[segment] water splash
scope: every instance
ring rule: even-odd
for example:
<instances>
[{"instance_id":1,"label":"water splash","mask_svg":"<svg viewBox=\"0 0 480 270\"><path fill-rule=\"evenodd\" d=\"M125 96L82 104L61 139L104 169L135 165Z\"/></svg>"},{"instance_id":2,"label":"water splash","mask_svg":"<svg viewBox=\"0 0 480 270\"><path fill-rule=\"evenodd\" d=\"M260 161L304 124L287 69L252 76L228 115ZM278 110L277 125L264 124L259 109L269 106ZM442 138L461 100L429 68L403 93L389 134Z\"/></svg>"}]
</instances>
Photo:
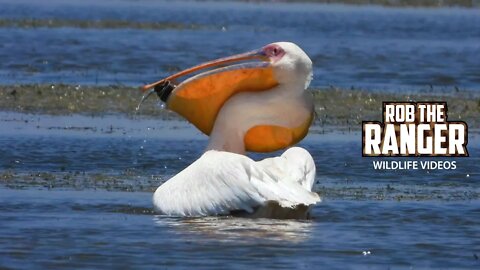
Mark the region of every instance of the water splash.
<instances>
[{"instance_id":1,"label":"water splash","mask_svg":"<svg viewBox=\"0 0 480 270\"><path fill-rule=\"evenodd\" d=\"M138 112L139 111L141 106L146 99L152 94L155 92L155 89L152 89L150 90L143 95L141 100L137 106L136 108L136 112Z\"/></svg>"}]
</instances>

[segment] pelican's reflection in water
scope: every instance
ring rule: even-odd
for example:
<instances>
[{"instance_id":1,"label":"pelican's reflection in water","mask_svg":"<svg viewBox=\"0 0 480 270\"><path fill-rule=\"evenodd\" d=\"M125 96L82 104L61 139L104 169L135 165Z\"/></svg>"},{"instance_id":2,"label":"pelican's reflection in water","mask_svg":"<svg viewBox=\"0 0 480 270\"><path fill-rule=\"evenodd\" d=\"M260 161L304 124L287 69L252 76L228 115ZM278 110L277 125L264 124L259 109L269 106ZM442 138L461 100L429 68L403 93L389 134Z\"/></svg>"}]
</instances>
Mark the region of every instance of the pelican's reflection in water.
<instances>
[{"instance_id":1,"label":"pelican's reflection in water","mask_svg":"<svg viewBox=\"0 0 480 270\"><path fill-rule=\"evenodd\" d=\"M233 217L214 217L178 218L157 215L153 219L159 227L169 227L169 229L177 231L181 234L205 235L210 239L216 239L222 241L233 241L238 242L261 238L267 240L273 240L288 241L294 243L298 243L309 239L313 230L314 221L310 220L292 220L239 218Z\"/></svg>"}]
</instances>

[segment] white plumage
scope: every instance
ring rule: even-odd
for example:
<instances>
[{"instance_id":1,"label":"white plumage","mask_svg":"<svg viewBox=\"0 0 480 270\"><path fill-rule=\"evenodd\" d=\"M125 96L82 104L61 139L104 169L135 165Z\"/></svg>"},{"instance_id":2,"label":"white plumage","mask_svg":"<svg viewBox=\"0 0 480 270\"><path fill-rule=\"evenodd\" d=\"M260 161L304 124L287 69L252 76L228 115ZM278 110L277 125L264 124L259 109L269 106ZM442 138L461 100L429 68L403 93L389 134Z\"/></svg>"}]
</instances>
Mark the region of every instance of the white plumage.
<instances>
[{"instance_id":1,"label":"white plumage","mask_svg":"<svg viewBox=\"0 0 480 270\"><path fill-rule=\"evenodd\" d=\"M251 215L262 212L263 217L278 217L278 211L271 202L275 202L288 211L282 211L283 217L293 217L297 218L306 217L307 212L305 207L298 210L298 206L309 206L320 201L318 194L311 191L315 176L315 166L312 158L308 152L302 148L294 147L284 152L280 157L270 158L257 162L244 155L214 150L207 151L196 161L158 188L155 193L153 199L156 210L169 215L190 216L224 215L241 211Z\"/></svg>"}]
</instances>

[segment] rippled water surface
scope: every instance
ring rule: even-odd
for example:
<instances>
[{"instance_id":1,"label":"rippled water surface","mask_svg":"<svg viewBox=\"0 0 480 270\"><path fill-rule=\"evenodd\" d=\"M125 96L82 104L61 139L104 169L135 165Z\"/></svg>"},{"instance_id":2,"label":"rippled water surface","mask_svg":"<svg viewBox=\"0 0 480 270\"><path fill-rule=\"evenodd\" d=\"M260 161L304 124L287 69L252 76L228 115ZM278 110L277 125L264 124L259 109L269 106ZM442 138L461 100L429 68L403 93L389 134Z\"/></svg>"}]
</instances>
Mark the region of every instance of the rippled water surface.
<instances>
[{"instance_id":1,"label":"rippled water surface","mask_svg":"<svg viewBox=\"0 0 480 270\"><path fill-rule=\"evenodd\" d=\"M87 1L25 1L1 0L0 19L0 83L39 82L43 83L114 84L138 85L153 81L184 68L210 59L258 48L270 42L288 40L299 44L313 59L315 76L313 86L361 87L371 90L399 90L420 91L436 87L452 89L456 86L476 91L480 82L480 9L441 8L411 9L312 4L285 4L232 2L134 1L123 0Z\"/></svg>"},{"instance_id":2,"label":"rippled water surface","mask_svg":"<svg viewBox=\"0 0 480 270\"><path fill-rule=\"evenodd\" d=\"M471 157L439 160L456 162L457 170L376 171L372 167L372 159L361 157L361 135L346 128L315 126L301 145L310 151L318 168L315 189L324 201L314 207L312 220L280 220L221 217L199 218L173 218L154 214L151 201L152 193L161 184L197 159L206 145L206 138L184 122L114 115L90 117L87 110L80 115L56 116L0 112L0 269L40 268L45 269L163 268L304 269L330 268L378 269L401 268L426 269L476 269L480 267L480 138L477 130L470 130L468 149ZM453 8L403 9L368 6L226 2L122 0L84 1L66 1L0 0L0 85L44 83L77 85L141 85L206 60L256 48L273 41L288 40L298 43L313 58L315 77L313 86L359 87L371 91L403 91L440 93L439 89L463 89L453 92L462 97L469 91L478 93L480 81L480 10ZM475 103L469 103L453 117L468 115ZM348 123L350 116L341 114L331 116ZM16 102L16 92L7 88L9 100ZM46 89L34 95L54 95ZM48 113L58 114L52 105ZM256 160L266 155L251 155Z\"/></svg>"},{"instance_id":3,"label":"rippled water surface","mask_svg":"<svg viewBox=\"0 0 480 270\"><path fill-rule=\"evenodd\" d=\"M227 217L197 218L171 218L153 214L151 201L152 191L172 175L188 165L200 155L206 143L204 138L183 122L130 119L111 116L96 118L81 116L49 116L2 113L0 137L0 218L0 267L15 268L29 267L52 268L117 268L126 266L149 269L155 266L175 268L243 268L248 267L289 269L323 267L384 269L393 267L473 269L479 266L480 213L479 138L474 132L470 137L469 150L472 157L455 159L458 169L449 171L374 171L369 159L361 159L359 133L320 134L316 127L301 145L309 150L315 158L318 173L315 189L325 200L313 209L314 219L305 221L231 218ZM266 156L255 155L256 160Z\"/></svg>"},{"instance_id":4,"label":"rippled water surface","mask_svg":"<svg viewBox=\"0 0 480 270\"><path fill-rule=\"evenodd\" d=\"M474 257L479 251L478 219L480 208L479 202L441 203L430 201L423 202L359 201L328 200L315 209L315 219L309 221L226 218L198 218L184 219L155 216L148 211L150 194L94 191L85 192L4 190L0 188L2 223L0 230L0 253L2 257L1 265L9 267L72 268L104 267L121 268L127 266L134 268L150 269L154 267L197 267L242 269L246 267L290 269L294 268L307 269L318 267L343 267L354 264L358 268L384 269L390 267L439 268L474 269L480 263Z\"/></svg>"}]
</instances>

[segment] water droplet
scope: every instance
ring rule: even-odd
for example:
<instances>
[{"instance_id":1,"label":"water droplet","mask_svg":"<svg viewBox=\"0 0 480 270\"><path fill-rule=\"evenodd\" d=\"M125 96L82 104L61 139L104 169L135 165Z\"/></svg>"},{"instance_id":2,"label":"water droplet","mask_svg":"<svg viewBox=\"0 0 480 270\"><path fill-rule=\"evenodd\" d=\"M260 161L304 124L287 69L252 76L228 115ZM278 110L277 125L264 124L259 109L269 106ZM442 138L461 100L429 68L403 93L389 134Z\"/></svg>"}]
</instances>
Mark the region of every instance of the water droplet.
<instances>
[{"instance_id":1,"label":"water droplet","mask_svg":"<svg viewBox=\"0 0 480 270\"><path fill-rule=\"evenodd\" d=\"M371 255L371 252L369 251L363 251L362 253L364 256Z\"/></svg>"},{"instance_id":2,"label":"water droplet","mask_svg":"<svg viewBox=\"0 0 480 270\"><path fill-rule=\"evenodd\" d=\"M469 175L468 173L466 176L467 178L471 176Z\"/></svg>"}]
</instances>

